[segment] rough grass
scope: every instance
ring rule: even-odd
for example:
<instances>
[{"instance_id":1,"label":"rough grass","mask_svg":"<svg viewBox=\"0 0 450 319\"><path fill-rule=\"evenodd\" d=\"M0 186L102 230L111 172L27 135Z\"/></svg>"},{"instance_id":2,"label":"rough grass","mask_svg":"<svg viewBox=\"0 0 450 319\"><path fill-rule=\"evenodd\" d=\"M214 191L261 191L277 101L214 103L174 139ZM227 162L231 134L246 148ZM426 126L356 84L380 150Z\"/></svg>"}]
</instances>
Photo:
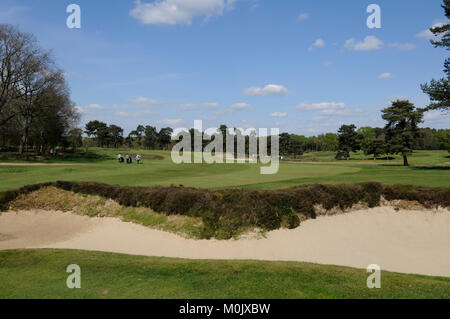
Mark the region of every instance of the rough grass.
<instances>
[{"instance_id":1,"label":"rough grass","mask_svg":"<svg viewBox=\"0 0 450 319\"><path fill-rule=\"evenodd\" d=\"M96 195L89 195L62 190L55 187L50 186L41 188L30 193L24 193L10 203L10 210L30 210L37 209L67 212L92 217L115 217L127 222L131 222L164 231L172 232L187 238L200 238L202 226L202 222L201 218L186 216L169 216L154 212L151 208L145 207L125 207L110 199Z\"/></svg>"},{"instance_id":2,"label":"rough grass","mask_svg":"<svg viewBox=\"0 0 450 319\"><path fill-rule=\"evenodd\" d=\"M0 251L0 298L166 298L250 298L254 299L275 298L450 298L450 278L403 274L381 271L381 289L368 289L366 285L368 274L364 269L296 262L241 261L195 260L135 256L109 253L66 250L42 249L44 250L22 250ZM66 285L67 275L66 270L67 266L75 263L81 267L81 289L68 289Z\"/></svg>"}]
</instances>

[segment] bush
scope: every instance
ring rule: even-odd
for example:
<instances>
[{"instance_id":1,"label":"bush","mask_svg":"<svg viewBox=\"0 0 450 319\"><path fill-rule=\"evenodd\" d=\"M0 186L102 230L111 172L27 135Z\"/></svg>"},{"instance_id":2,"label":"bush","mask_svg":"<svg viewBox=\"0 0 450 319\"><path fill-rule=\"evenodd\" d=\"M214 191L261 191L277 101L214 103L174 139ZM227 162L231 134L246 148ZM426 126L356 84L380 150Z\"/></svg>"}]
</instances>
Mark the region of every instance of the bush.
<instances>
[{"instance_id":1,"label":"bush","mask_svg":"<svg viewBox=\"0 0 450 319\"><path fill-rule=\"evenodd\" d=\"M0 211L4 211L8 210L10 202L17 198L18 195L16 191L6 191L4 192L0 192Z\"/></svg>"}]
</instances>

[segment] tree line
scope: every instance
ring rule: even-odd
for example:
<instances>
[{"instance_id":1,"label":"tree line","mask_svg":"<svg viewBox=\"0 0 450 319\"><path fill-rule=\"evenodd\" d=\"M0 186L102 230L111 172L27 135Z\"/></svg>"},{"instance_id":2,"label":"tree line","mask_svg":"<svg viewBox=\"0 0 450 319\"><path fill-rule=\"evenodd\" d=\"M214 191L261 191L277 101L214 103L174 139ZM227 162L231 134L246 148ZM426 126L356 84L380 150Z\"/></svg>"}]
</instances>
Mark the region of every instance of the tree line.
<instances>
[{"instance_id":1,"label":"tree line","mask_svg":"<svg viewBox=\"0 0 450 319\"><path fill-rule=\"evenodd\" d=\"M76 126L79 117L70 98L70 92L63 73L56 65L50 52L41 48L34 36L21 32L17 28L7 24L0 24L0 145L4 147L15 147L22 155L27 147L39 152L43 152L58 145L65 147L75 143L80 143L80 131Z\"/></svg>"},{"instance_id":2,"label":"tree line","mask_svg":"<svg viewBox=\"0 0 450 319\"><path fill-rule=\"evenodd\" d=\"M171 127L162 128L158 131L156 127L149 125L138 125L136 129L132 131L125 138L123 135L124 131L121 127L112 124L108 126L106 123L96 120L88 122L85 126L85 130L84 133L89 137L94 144L99 147L111 147L116 148L121 147L165 150L169 149L171 142L171 138L173 131Z\"/></svg>"},{"instance_id":3,"label":"tree line","mask_svg":"<svg viewBox=\"0 0 450 319\"><path fill-rule=\"evenodd\" d=\"M418 124L422 122L423 111L416 108L408 101L394 101L391 106L382 111L382 118L388 122L384 128L374 128L367 126L358 128L353 124L341 126L337 133L328 133L308 137L301 135L281 133L279 137L279 150L281 155L296 157L306 152L319 151L326 151L337 152L336 159L350 159L351 152L362 151L367 155L372 155L376 158L382 155L397 154L408 155L414 150L450 150L450 129L440 129L418 128ZM95 120L86 124L84 132L88 135L92 146L117 148L121 147L136 148L142 148L152 150L169 150L176 142L171 140L174 130L169 127L163 128L158 131L156 127L139 125L124 138L123 134L124 130L116 125L111 125ZM238 135L244 133L235 128L229 128L225 125L221 125L217 130L223 137L223 150L226 150L226 139L231 137L234 142L234 149L236 154ZM202 141L202 149L214 140L214 135L210 135L191 128L188 133L191 139L191 151L194 151L194 140L197 135ZM249 155L248 143L251 135L244 136L245 144L245 154ZM270 154L271 141L268 137L267 142L268 154Z\"/></svg>"}]
</instances>

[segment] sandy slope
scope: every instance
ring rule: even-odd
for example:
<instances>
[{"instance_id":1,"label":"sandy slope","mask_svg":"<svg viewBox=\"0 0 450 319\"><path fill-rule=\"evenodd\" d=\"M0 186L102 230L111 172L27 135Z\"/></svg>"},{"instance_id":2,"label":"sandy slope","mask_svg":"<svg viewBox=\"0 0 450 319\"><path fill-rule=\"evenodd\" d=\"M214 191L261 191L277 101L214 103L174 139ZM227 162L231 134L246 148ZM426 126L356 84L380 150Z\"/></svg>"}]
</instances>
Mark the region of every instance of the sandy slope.
<instances>
[{"instance_id":1,"label":"sandy slope","mask_svg":"<svg viewBox=\"0 0 450 319\"><path fill-rule=\"evenodd\" d=\"M342 265L363 268L372 263L379 264L383 270L431 275L450 276L450 212L446 210L434 211L405 211L395 212L391 207L380 207L340 215L319 217L318 219L305 221L300 227L294 230L278 230L269 233L266 239L249 239L224 241L210 240L188 240L175 235L110 218L92 218L65 213L37 211L29 212L13 212L5 213L0 216L0 249L23 248L67 248L104 251L153 256L160 256L202 259L251 259L305 261L318 263Z\"/></svg>"}]
</instances>

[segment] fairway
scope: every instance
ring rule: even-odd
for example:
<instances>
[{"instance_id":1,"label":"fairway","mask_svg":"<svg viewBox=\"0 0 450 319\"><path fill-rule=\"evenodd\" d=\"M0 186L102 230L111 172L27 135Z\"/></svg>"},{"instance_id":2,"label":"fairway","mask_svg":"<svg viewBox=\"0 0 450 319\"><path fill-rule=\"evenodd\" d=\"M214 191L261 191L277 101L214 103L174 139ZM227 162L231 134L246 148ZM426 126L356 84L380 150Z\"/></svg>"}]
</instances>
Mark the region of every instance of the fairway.
<instances>
[{"instance_id":1,"label":"fairway","mask_svg":"<svg viewBox=\"0 0 450 319\"><path fill-rule=\"evenodd\" d=\"M307 263L289 262L193 260L135 256L111 253L45 249L43 250L20 250L0 251L0 281L2 285L0 292L0 298L197 298L392 298L450 298L450 278L401 274L382 271L382 289L366 289L367 274L365 269L357 269L327 265L319 265ZM82 273L81 289L67 289L66 282L67 277L66 266L75 262L80 265Z\"/></svg>"},{"instance_id":2,"label":"fairway","mask_svg":"<svg viewBox=\"0 0 450 319\"><path fill-rule=\"evenodd\" d=\"M95 149L87 156L80 152L77 156L43 162L62 165L37 165L33 164L21 166L10 165L6 161L0 168L0 191L16 189L24 185L61 180L70 181L92 181L125 186L162 186L179 185L212 189L237 188L266 189L280 189L297 185L318 183L325 184L336 184L375 181L387 184L405 184L425 186L449 186L450 170L446 166L450 161L448 152L442 151L427 152L418 150L411 158L412 167L401 167L400 157L390 161L377 161L369 160L361 154L355 154L353 161L335 161L331 155L317 153L308 154L295 161L281 162L279 172L273 175L260 175L260 164L175 164L171 161L170 152L133 150L132 153L141 153L144 158L144 164L118 164L114 157L120 151ZM311 165L311 160L318 162ZM302 163L302 159L309 163Z\"/></svg>"}]
</instances>

